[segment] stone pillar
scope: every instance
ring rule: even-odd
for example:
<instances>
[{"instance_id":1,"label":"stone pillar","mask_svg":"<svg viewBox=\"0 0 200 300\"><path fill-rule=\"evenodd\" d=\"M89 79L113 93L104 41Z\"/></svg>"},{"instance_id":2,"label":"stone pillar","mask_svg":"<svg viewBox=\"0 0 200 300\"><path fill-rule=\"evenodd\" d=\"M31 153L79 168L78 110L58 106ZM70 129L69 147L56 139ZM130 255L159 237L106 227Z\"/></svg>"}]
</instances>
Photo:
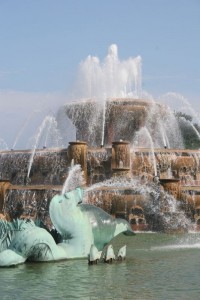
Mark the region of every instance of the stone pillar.
<instances>
[{"instance_id":1,"label":"stone pillar","mask_svg":"<svg viewBox=\"0 0 200 300\"><path fill-rule=\"evenodd\" d=\"M121 140L112 143L112 166L113 176L130 176L130 143L126 141L121 141Z\"/></svg>"},{"instance_id":2,"label":"stone pillar","mask_svg":"<svg viewBox=\"0 0 200 300\"><path fill-rule=\"evenodd\" d=\"M0 180L0 213L4 212L3 211L4 206L5 196L7 190L10 186L11 185L9 181L7 180Z\"/></svg>"},{"instance_id":3,"label":"stone pillar","mask_svg":"<svg viewBox=\"0 0 200 300\"><path fill-rule=\"evenodd\" d=\"M69 142L70 145L68 149L69 153L69 157L72 162L73 159L74 164L79 164L84 172L85 180L87 180L87 143L82 141L77 141L75 142Z\"/></svg>"}]
</instances>

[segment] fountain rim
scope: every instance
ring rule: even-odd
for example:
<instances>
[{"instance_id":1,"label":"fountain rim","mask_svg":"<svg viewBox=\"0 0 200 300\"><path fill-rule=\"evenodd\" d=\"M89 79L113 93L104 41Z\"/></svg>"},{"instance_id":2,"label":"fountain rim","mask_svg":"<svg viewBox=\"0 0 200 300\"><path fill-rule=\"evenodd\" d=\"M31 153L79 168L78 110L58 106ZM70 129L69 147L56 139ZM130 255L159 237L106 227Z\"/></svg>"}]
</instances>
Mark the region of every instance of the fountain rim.
<instances>
[{"instance_id":1,"label":"fountain rim","mask_svg":"<svg viewBox=\"0 0 200 300\"><path fill-rule=\"evenodd\" d=\"M82 141L79 140L70 142L69 141L69 145L87 145L87 142Z\"/></svg>"},{"instance_id":2,"label":"fountain rim","mask_svg":"<svg viewBox=\"0 0 200 300\"><path fill-rule=\"evenodd\" d=\"M128 141L122 140L118 140L120 141L114 141L113 140L112 145L122 145L120 144L124 145L123 144L127 145L131 143Z\"/></svg>"},{"instance_id":3,"label":"fountain rim","mask_svg":"<svg viewBox=\"0 0 200 300\"><path fill-rule=\"evenodd\" d=\"M162 184L167 183L176 183L180 182L180 179L174 178L159 178L159 181L161 184L164 183Z\"/></svg>"},{"instance_id":4,"label":"fountain rim","mask_svg":"<svg viewBox=\"0 0 200 300\"><path fill-rule=\"evenodd\" d=\"M112 168L113 171L130 171L130 168L126 167L118 167L120 168L115 167L117 168Z\"/></svg>"},{"instance_id":5,"label":"fountain rim","mask_svg":"<svg viewBox=\"0 0 200 300\"><path fill-rule=\"evenodd\" d=\"M154 100L150 99L139 98L129 97L108 97L105 99L107 103L120 104L125 103L123 104L128 104L133 105L133 104L137 105L141 105L146 106L153 104L156 104L160 106L162 105L158 102ZM66 107L73 105L77 105L92 104L97 104L101 102L97 99L99 98L84 98L80 99L77 99L63 105Z\"/></svg>"}]
</instances>

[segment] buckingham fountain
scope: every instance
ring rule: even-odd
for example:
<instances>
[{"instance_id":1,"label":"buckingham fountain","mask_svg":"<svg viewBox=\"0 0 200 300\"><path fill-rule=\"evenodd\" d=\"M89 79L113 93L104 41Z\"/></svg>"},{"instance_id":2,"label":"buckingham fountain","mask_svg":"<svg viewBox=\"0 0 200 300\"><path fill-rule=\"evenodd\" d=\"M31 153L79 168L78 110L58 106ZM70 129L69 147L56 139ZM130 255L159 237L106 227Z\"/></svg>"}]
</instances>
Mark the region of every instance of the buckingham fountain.
<instances>
[{"instance_id":1,"label":"buckingham fountain","mask_svg":"<svg viewBox=\"0 0 200 300\"><path fill-rule=\"evenodd\" d=\"M200 150L185 149L180 124L191 125L183 117L178 118L168 106L153 99L141 90L141 57L131 58L126 61L119 61L116 45L111 45L105 61L101 64L98 58L89 56L80 66L80 77L79 90L82 96L78 101L72 101L64 105L59 111L57 120L47 117L39 129L34 147L30 150L0 150L0 210L1 224L8 223L17 228L23 227L24 221L30 220L26 240L30 232L39 231L39 239L42 244L44 230L52 235L48 237L44 249L48 246L51 250L50 260L54 254L61 258L66 258L66 249L62 246L58 246L52 240L58 241L60 237L69 241L74 230L79 233L77 239L72 239L68 257L87 255L92 241L81 241L81 236L87 235L96 241L95 245L99 251L103 249L103 245L110 241L116 232L146 231L183 232L191 230L198 230L200 223ZM50 123L49 132L53 132L52 127L59 125L59 119L60 115L68 120L68 124L75 129L74 140L69 141L68 147L38 147L38 141L45 124ZM90 226L85 216L91 214L90 205L95 205L95 209L103 209L106 215L100 216L97 222L101 228L101 218L112 219L113 231L108 238L104 236L103 240L99 237L95 222ZM69 213L71 208L67 202L74 198L76 205L82 203L82 208L68 221L62 224L63 213ZM14 247L21 263L35 251L20 248L23 242L16 242ZM77 169L82 171L82 181L69 174ZM118 217L125 224L123 229L116 230ZM85 246L83 253L76 253L80 240ZM2 243L2 249L6 248L5 243L9 244L7 236ZM55 131L54 137L59 134L59 126ZM62 203L57 214L53 211L58 210L58 203ZM84 223L86 233L81 232ZM34 249L33 240L30 245ZM18 236L21 241L25 238ZM39 227L33 227L33 223ZM2 225L1 231L5 230Z\"/></svg>"}]
</instances>

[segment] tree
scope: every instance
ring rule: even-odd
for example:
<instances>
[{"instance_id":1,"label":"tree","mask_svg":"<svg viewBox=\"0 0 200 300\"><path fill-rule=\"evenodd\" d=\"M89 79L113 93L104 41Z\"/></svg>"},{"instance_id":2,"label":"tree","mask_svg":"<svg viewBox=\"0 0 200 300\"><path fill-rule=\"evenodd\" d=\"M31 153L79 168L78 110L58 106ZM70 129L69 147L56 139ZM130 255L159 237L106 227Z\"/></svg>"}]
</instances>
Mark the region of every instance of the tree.
<instances>
[{"instance_id":1,"label":"tree","mask_svg":"<svg viewBox=\"0 0 200 300\"><path fill-rule=\"evenodd\" d=\"M186 149L200 149L200 126L196 123L193 124L192 121L193 117L189 115L181 112L175 112L175 115L178 121L179 127L180 128L183 139L185 146Z\"/></svg>"}]
</instances>

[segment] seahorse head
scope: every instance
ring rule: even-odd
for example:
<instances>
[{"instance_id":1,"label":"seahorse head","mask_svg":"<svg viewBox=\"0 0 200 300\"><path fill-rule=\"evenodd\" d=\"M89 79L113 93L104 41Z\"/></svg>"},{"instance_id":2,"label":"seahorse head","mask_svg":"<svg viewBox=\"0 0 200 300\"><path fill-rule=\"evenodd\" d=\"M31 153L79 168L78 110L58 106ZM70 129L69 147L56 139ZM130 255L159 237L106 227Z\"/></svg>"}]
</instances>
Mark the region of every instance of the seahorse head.
<instances>
[{"instance_id":1,"label":"seahorse head","mask_svg":"<svg viewBox=\"0 0 200 300\"><path fill-rule=\"evenodd\" d=\"M78 204L82 202L83 196L83 190L80 188L76 188L75 190L62 194L55 195L52 199L50 203L49 210L51 220L56 229L63 235L68 231L68 229L72 227L77 217L77 213L80 213L78 208L77 207Z\"/></svg>"}]
</instances>

